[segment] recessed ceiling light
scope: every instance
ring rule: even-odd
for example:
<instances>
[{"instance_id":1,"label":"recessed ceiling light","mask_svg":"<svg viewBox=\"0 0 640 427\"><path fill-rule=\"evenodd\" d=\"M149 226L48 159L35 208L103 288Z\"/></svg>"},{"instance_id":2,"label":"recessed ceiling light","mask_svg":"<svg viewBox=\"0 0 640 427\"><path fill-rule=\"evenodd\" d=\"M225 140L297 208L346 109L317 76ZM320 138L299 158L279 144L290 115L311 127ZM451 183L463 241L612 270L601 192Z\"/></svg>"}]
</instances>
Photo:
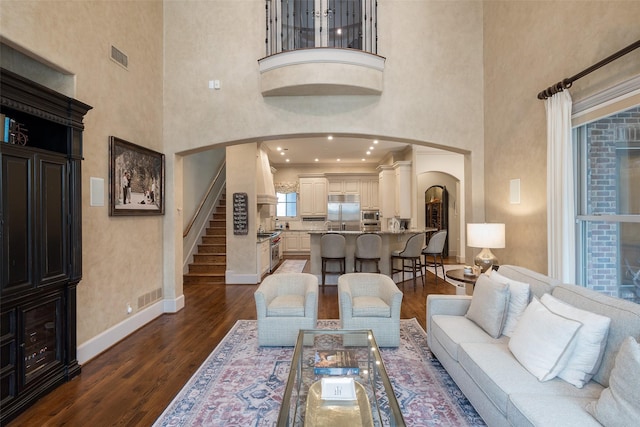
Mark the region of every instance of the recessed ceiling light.
<instances>
[{"instance_id":1,"label":"recessed ceiling light","mask_svg":"<svg viewBox=\"0 0 640 427\"><path fill-rule=\"evenodd\" d=\"M282 147L277 147L276 149L277 151L281 151L282 149Z\"/></svg>"},{"instance_id":2,"label":"recessed ceiling light","mask_svg":"<svg viewBox=\"0 0 640 427\"><path fill-rule=\"evenodd\" d=\"M281 150L280 155L284 156L286 154L284 153L286 152L282 151Z\"/></svg>"},{"instance_id":3,"label":"recessed ceiling light","mask_svg":"<svg viewBox=\"0 0 640 427\"><path fill-rule=\"evenodd\" d=\"M326 138L329 140L333 140L333 136L331 135L330 135Z\"/></svg>"},{"instance_id":4,"label":"recessed ceiling light","mask_svg":"<svg viewBox=\"0 0 640 427\"><path fill-rule=\"evenodd\" d=\"M369 155L372 153L369 151L367 151L366 154Z\"/></svg>"},{"instance_id":5,"label":"recessed ceiling light","mask_svg":"<svg viewBox=\"0 0 640 427\"><path fill-rule=\"evenodd\" d=\"M317 162L320 160L317 158L315 158L314 161Z\"/></svg>"},{"instance_id":6,"label":"recessed ceiling light","mask_svg":"<svg viewBox=\"0 0 640 427\"><path fill-rule=\"evenodd\" d=\"M290 158L289 160L288 158L284 161L289 162L290 162Z\"/></svg>"},{"instance_id":7,"label":"recessed ceiling light","mask_svg":"<svg viewBox=\"0 0 640 427\"><path fill-rule=\"evenodd\" d=\"M335 160L338 162L339 162L342 160L339 158Z\"/></svg>"},{"instance_id":8,"label":"recessed ceiling light","mask_svg":"<svg viewBox=\"0 0 640 427\"><path fill-rule=\"evenodd\" d=\"M373 142L374 144L378 144L379 141L378 140L374 140Z\"/></svg>"},{"instance_id":9,"label":"recessed ceiling light","mask_svg":"<svg viewBox=\"0 0 640 427\"><path fill-rule=\"evenodd\" d=\"M365 158L362 158L361 161L365 161Z\"/></svg>"},{"instance_id":10,"label":"recessed ceiling light","mask_svg":"<svg viewBox=\"0 0 640 427\"><path fill-rule=\"evenodd\" d=\"M370 149L368 150L374 150L374 147L372 146L368 148Z\"/></svg>"}]
</instances>

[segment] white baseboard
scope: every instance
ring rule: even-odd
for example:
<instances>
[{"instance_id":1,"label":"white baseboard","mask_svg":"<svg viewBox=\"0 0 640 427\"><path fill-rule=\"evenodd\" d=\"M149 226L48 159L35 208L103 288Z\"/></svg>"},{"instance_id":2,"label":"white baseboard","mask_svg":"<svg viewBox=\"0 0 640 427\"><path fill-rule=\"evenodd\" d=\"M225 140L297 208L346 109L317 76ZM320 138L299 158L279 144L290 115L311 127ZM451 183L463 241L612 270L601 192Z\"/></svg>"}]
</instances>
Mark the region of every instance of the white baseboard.
<instances>
[{"instance_id":1,"label":"white baseboard","mask_svg":"<svg viewBox=\"0 0 640 427\"><path fill-rule=\"evenodd\" d=\"M77 347L77 360L82 365L103 352L140 328L165 313L175 313L184 307L184 295L172 300L161 300L129 317L125 320L112 327Z\"/></svg>"}]
</instances>

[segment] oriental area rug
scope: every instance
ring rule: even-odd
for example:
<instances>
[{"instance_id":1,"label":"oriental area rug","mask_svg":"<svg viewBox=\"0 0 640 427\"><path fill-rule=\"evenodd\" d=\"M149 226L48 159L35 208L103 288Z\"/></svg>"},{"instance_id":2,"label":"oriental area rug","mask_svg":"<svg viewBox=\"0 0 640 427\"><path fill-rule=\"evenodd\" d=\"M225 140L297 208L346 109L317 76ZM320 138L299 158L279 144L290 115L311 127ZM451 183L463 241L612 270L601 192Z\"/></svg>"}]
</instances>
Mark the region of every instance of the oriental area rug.
<instances>
[{"instance_id":1,"label":"oriental area rug","mask_svg":"<svg viewBox=\"0 0 640 427\"><path fill-rule=\"evenodd\" d=\"M290 362L293 354L293 347L257 347L257 320L239 320L156 421L153 426L253 426L258 427L275 426L288 375ZM427 347L426 334L415 318L401 321L401 344L397 349L383 348L381 354L404 418L408 426L484 426L483 421ZM338 329L338 320L318 320L318 329Z\"/></svg>"}]
</instances>

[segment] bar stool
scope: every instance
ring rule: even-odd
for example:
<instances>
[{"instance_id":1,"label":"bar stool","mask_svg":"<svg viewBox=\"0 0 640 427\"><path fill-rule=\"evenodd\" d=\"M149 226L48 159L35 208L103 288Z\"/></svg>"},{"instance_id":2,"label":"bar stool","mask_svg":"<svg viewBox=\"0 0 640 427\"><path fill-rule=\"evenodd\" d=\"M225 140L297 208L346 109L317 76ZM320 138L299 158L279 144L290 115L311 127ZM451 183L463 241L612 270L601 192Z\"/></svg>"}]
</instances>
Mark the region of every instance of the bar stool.
<instances>
[{"instance_id":1,"label":"bar stool","mask_svg":"<svg viewBox=\"0 0 640 427\"><path fill-rule=\"evenodd\" d=\"M322 281L323 290L324 289L326 273L334 273L345 274L346 254L346 241L344 235L333 233L327 233L322 236L321 239ZM339 262L340 269L337 271L327 270L327 262Z\"/></svg>"},{"instance_id":2,"label":"bar stool","mask_svg":"<svg viewBox=\"0 0 640 427\"><path fill-rule=\"evenodd\" d=\"M445 276L444 261L442 255L447 235L447 230L441 230L432 235L428 242L427 247L422 250L422 254L424 258L425 275L427 266L433 266L434 268L436 278L435 280L437 285L437 269L439 265L442 266L443 276L443 281ZM433 263L427 261L428 256L433 256ZM440 255L440 262L436 259Z\"/></svg>"},{"instance_id":3,"label":"bar stool","mask_svg":"<svg viewBox=\"0 0 640 427\"><path fill-rule=\"evenodd\" d=\"M402 272L402 282L404 282L404 272L413 272L413 280L414 290L416 287L416 281L417 273L422 271L421 259L422 251L424 244L424 233L419 233L411 236L407 241L403 250L396 250L391 253L391 276L397 272ZM394 262L398 258L401 262L401 268L396 268ZM424 285L424 277L421 273L423 287ZM410 261L410 265L406 263Z\"/></svg>"},{"instance_id":4,"label":"bar stool","mask_svg":"<svg viewBox=\"0 0 640 427\"><path fill-rule=\"evenodd\" d=\"M381 255L382 239L379 234L370 233L366 233L358 236L355 243L354 267L354 271L362 273L363 263L375 263L375 272L380 274L379 263ZM360 267L358 270L358 263L360 263Z\"/></svg>"}]
</instances>

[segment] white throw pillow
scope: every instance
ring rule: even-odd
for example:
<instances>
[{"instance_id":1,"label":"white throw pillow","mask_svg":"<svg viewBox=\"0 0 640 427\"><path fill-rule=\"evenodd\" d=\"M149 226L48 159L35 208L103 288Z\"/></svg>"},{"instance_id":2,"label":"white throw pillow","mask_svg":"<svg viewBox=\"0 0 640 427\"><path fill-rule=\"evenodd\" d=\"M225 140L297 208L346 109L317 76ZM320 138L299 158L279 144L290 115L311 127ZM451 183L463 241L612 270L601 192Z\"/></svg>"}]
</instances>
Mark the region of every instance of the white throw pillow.
<instances>
[{"instance_id":1,"label":"white throw pillow","mask_svg":"<svg viewBox=\"0 0 640 427\"><path fill-rule=\"evenodd\" d=\"M540 381L546 381L555 377L565 367L572 350L578 330L582 326L580 322L562 317L553 313L535 298L534 298L525 310L513 333L508 345L509 349L521 364Z\"/></svg>"},{"instance_id":2,"label":"white throw pillow","mask_svg":"<svg viewBox=\"0 0 640 427\"><path fill-rule=\"evenodd\" d=\"M583 387L586 382L590 381L599 368L605 350L611 319L570 305L548 294L544 294L541 299L541 303L554 313L583 323L576 337L576 344L566 366L557 376L579 388Z\"/></svg>"},{"instance_id":3,"label":"white throw pillow","mask_svg":"<svg viewBox=\"0 0 640 427\"><path fill-rule=\"evenodd\" d=\"M498 338L501 334L508 306L509 298L509 286L491 280L488 276L481 274L476 282L470 306L465 316L483 329L488 334L494 338Z\"/></svg>"},{"instance_id":4,"label":"white throw pillow","mask_svg":"<svg viewBox=\"0 0 640 427\"><path fill-rule=\"evenodd\" d=\"M500 283L504 283L509 285L510 298L509 299L509 305L502 334L506 336L511 337L519 319L529 303L530 293L530 286L528 283L522 282L508 278L502 275L497 271L495 271L490 274L491 279Z\"/></svg>"},{"instance_id":5,"label":"white throw pillow","mask_svg":"<svg viewBox=\"0 0 640 427\"><path fill-rule=\"evenodd\" d=\"M603 425L607 427L619 427L637 425L640 421L640 378L640 344L632 337L627 337L623 342L616 357L609 381L609 387L603 390L598 400L591 402L587 405L586 410Z\"/></svg>"}]
</instances>

